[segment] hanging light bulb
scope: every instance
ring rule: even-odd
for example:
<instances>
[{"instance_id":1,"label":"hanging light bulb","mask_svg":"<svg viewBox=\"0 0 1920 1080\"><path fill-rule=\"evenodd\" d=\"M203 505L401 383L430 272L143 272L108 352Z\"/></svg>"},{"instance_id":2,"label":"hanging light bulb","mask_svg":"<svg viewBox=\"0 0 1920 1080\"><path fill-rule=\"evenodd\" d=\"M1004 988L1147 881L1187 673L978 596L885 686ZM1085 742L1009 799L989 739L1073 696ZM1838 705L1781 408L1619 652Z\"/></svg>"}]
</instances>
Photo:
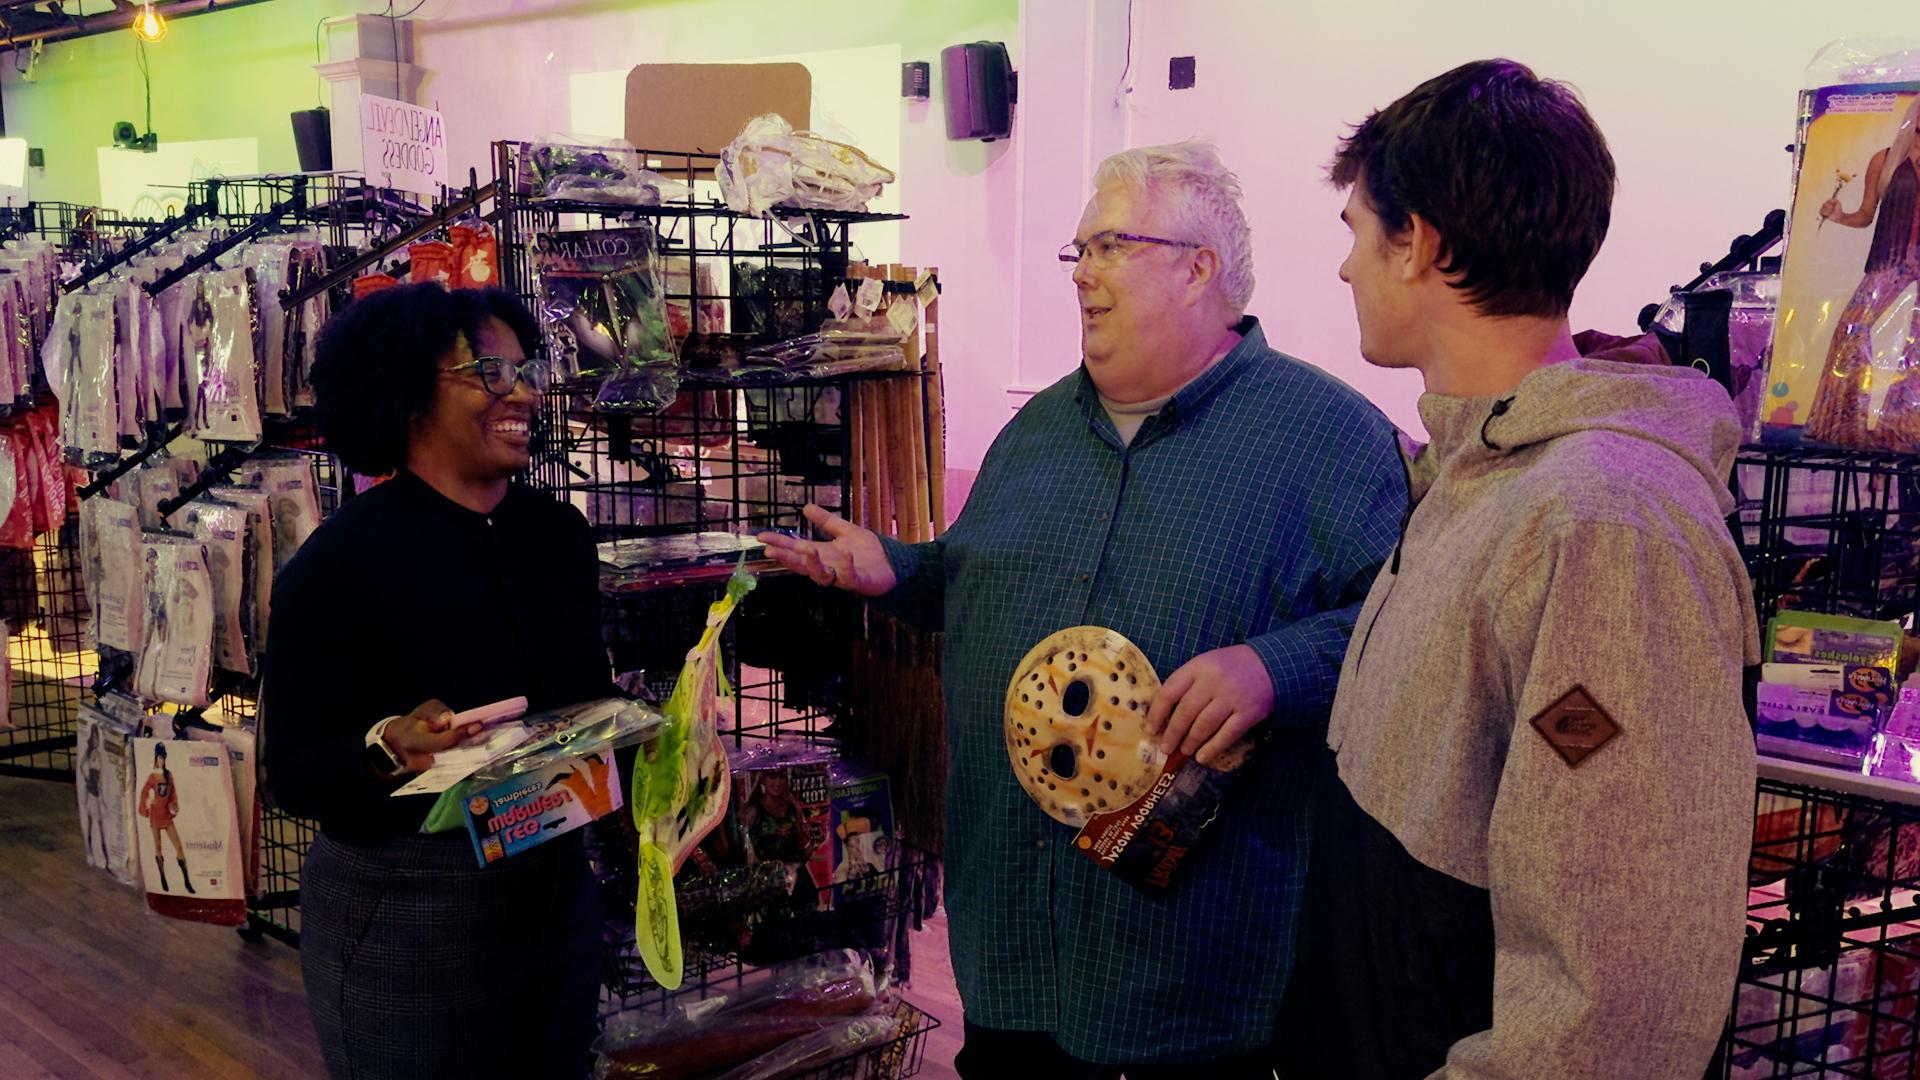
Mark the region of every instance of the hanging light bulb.
<instances>
[{"instance_id":1,"label":"hanging light bulb","mask_svg":"<svg viewBox=\"0 0 1920 1080\"><path fill-rule=\"evenodd\" d=\"M133 24L133 31L143 40L149 42L158 42L166 36L168 29L166 20L154 8L152 0L145 0Z\"/></svg>"}]
</instances>

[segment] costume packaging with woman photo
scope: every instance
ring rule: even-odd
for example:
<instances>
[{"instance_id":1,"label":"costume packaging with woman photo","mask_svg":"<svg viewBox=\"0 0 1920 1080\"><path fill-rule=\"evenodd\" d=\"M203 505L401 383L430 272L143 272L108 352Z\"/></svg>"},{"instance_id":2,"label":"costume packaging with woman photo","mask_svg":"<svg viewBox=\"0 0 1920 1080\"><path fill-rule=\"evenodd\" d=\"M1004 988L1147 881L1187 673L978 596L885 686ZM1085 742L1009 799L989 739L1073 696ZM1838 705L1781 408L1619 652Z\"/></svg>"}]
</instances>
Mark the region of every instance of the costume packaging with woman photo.
<instances>
[{"instance_id":1,"label":"costume packaging with woman photo","mask_svg":"<svg viewBox=\"0 0 1920 1080\"><path fill-rule=\"evenodd\" d=\"M1915 141L1915 116L1920 113L1920 81L1827 86L1810 92L1775 334L1768 392L1762 410L1762 437L1772 442L1799 434L1808 440L1854 448L1920 452L1920 337L1915 334L1916 297L1920 297L1920 141Z\"/></svg>"},{"instance_id":2,"label":"costume packaging with woman photo","mask_svg":"<svg viewBox=\"0 0 1920 1080\"><path fill-rule=\"evenodd\" d=\"M133 831L150 906L160 913L229 925L246 921L241 849L230 760L224 744L208 742L142 738L134 740L135 759Z\"/></svg>"}]
</instances>

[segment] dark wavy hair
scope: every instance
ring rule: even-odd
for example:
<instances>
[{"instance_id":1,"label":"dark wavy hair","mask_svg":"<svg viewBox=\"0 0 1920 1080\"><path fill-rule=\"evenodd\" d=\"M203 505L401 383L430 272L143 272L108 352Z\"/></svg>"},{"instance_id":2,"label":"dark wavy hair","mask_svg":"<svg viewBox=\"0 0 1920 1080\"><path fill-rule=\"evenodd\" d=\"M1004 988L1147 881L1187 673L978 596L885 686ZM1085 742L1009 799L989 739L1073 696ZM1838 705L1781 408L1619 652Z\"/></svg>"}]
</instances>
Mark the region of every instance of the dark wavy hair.
<instances>
[{"instance_id":1,"label":"dark wavy hair","mask_svg":"<svg viewBox=\"0 0 1920 1080\"><path fill-rule=\"evenodd\" d=\"M1440 268L1480 313L1492 316L1560 316L1569 310L1575 288L1591 264L1608 230L1617 176L1605 138L1572 89L1509 59L1470 62L1428 81L1359 124L1339 146L1328 173L1340 190L1358 184L1391 238L1402 235L1416 214L1434 227L1442 243Z\"/></svg>"},{"instance_id":2,"label":"dark wavy hair","mask_svg":"<svg viewBox=\"0 0 1920 1080\"><path fill-rule=\"evenodd\" d=\"M529 356L537 354L541 335L536 320L516 296L499 288L448 291L435 282L390 287L357 300L336 314L322 329L312 376L317 424L328 449L354 471L369 476L389 475L405 463L410 422L425 414L434 399L440 361L463 335L471 348L487 318L500 318L513 332Z\"/></svg>"}]
</instances>

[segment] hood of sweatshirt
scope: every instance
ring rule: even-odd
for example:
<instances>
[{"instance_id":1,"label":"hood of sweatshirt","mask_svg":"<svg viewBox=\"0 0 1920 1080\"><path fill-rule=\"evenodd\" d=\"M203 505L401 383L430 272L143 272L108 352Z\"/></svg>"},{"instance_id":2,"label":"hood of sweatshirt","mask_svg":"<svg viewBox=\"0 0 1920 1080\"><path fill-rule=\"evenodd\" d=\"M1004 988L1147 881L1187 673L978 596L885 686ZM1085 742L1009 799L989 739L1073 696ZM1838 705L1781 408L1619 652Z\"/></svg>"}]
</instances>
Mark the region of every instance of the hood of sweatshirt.
<instances>
[{"instance_id":1,"label":"hood of sweatshirt","mask_svg":"<svg viewBox=\"0 0 1920 1080\"><path fill-rule=\"evenodd\" d=\"M1500 465L1502 459L1518 451L1578 432L1606 431L1644 441L1669 451L1677 467L1695 471L1717 494L1723 515L1733 511L1735 502L1726 485L1742 436L1726 390L1701 372L1688 368L1660 367L1587 359L1544 366L1529 374L1512 392L1496 397L1463 398L1424 394L1417 407L1433 441L1410 463L1411 495L1418 502L1444 471L1464 476Z\"/></svg>"}]
</instances>

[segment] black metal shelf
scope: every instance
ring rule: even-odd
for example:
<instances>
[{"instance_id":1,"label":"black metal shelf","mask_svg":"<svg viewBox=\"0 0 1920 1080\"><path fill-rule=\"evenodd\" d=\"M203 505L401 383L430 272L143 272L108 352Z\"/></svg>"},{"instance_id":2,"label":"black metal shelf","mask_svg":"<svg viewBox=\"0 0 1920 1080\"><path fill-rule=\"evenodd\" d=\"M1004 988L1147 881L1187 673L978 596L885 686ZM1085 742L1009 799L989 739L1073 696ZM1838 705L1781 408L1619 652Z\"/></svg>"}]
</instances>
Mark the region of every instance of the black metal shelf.
<instances>
[{"instance_id":1,"label":"black metal shelf","mask_svg":"<svg viewBox=\"0 0 1920 1080\"><path fill-rule=\"evenodd\" d=\"M746 222L762 220L766 216L740 213L719 202L668 202L645 204L538 197L529 197L517 204L519 209L562 214L589 214L607 217L708 218ZM775 207L770 212L772 216L783 219L810 219L833 225L909 221L906 214L842 211L793 207Z\"/></svg>"}]
</instances>

